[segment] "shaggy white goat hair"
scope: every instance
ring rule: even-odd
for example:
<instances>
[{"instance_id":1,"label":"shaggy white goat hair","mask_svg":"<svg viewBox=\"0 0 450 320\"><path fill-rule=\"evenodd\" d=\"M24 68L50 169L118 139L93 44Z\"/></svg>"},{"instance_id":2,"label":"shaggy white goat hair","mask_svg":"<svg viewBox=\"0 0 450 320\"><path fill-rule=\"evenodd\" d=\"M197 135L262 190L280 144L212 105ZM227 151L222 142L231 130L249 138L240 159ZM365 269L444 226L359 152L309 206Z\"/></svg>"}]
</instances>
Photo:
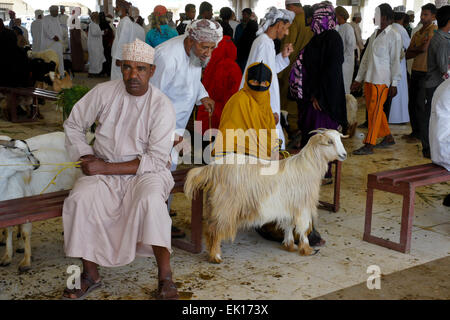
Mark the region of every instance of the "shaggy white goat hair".
<instances>
[{"instance_id":1,"label":"shaggy white goat hair","mask_svg":"<svg viewBox=\"0 0 450 320\"><path fill-rule=\"evenodd\" d=\"M354 136L357 125L357 114L358 104L356 99L353 95L349 94L346 94L346 99L347 119L349 128L347 132L350 138Z\"/></svg>"},{"instance_id":2,"label":"shaggy white goat hair","mask_svg":"<svg viewBox=\"0 0 450 320\"><path fill-rule=\"evenodd\" d=\"M40 167L39 163L61 163L70 161L65 149L65 135L62 131L41 135L25 140L12 140L6 136L0 136L0 164L32 164L35 166L0 166L0 201L40 194L57 173L60 167L44 165ZM45 193L71 189L75 181L82 173L79 169L72 168L64 171L56 178L54 185L50 185ZM30 241L32 226L30 222L19 227L24 246L24 257L19 266L19 271L25 271L31 268L31 250ZM13 248L12 239L13 227L8 227L6 234L6 249L4 254L0 261L0 266L6 266L10 264L13 256Z\"/></svg>"},{"instance_id":3,"label":"shaggy white goat hair","mask_svg":"<svg viewBox=\"0 0 450 320\"><path fill-rule=\"evenodd\" d=\"M256 164L249 164L250 158L244 155L228 154L222 162L217 159L209 165L189 170L184 190L186 197L191 198L202 188L206 193L206 216L207 220L206 241L210 262L221 263L221 241L230 238L234 240L238 227L258 227L270 222L276 222L284 231L285 235L283 245L289 251L295 251L293 229L301 237L298 248L300 255L310 255L313 251L309 244L307 236L312 228L312 224L317 221L317 208L321 183L323 177L328 169L328 163L335 160L344 161L348 155L340 139L343 135L335 130L318 129L317 134L311 137L307 145L297 155L278 161L261 161ZM271 165L278 164L278 173L271 175L262 175L260 170L265 170ZM231 161L240 161L243 157L246 163Z\"/></svg>"}]
</instances>

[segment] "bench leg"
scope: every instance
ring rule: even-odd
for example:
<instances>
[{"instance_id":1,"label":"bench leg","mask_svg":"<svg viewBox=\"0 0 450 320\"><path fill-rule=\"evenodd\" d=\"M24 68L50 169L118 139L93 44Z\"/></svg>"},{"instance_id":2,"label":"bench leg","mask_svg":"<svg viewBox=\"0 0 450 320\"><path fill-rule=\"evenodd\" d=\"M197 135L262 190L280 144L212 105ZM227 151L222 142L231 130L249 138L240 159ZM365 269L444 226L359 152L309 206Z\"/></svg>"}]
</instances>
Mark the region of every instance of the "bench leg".
<instances>
[{"instance_id":1,"label":"bench leg","mask_svg":"<svg viewBox=\"0 0 450 320\"><path fill-rule=\"evenodd\" d=\"M373 199L373 188L368 187L367 193L366 208L365 222L363 240L367 242L404 253L409 253L410 247L412 223L414 200L415 195L413 190L408 193L404 195L400 238L400 243L398 243L375 236L371 234L372 213Z\"/></svg>"},{"instance_id":2,"label":"bench leg","mask_svg":"<svg viewBox=\"0 0 450 320\"><path fill-rule=\"evenodd\" d=\"M335 162L330 163L335 166L334 184L334 188L333 203L331 203L323 201L319 201L319 208L322 209L330 211L336 212L339 210L340 206L340 190L341 172L342 162L338 161L333 161Z\"/></svg>"},{"instance_id":3,"label":"bench leg","mask_svg":"<svg viewBox=\"0 0 450 320\"><path fill-rule=\"evenodd\" d=\"M194 253L200 253L202 250L202 226L203 204L203 192L202 190L198 192L196 199L192 199L192 205L191 228L191 241L194 245Z\"/></svg>"},{"instance_id":4,"label":"bench leg","mask_svg":"<svg viewBox=\"0 0 450 320\"><path fill-rule=\"evenodd\" d=\"M372 217L373 209L373 199L374 189L370 187L368 187L366 201L366 207L365 218L364 231L363 240L369 242L370 242L371 230Z\"/></svg>"},{"instance_id":5,"label":"bench leg","mask_svg":"<svg viewBox=\"0 0 450 320\"><path fill-rule=\"evenodd\" d=\"M173 246L192 253L200 253L202 250L202 227L203 205L203 191L200 190L197 195L195 199L192 200L191 229L191 238L190 242L180 239L172 239Z\"/></svg>"},{"instance_id":6,"label":"bench leg","mask_svg":"<svg viewBox=\"0 0 450 320\"><path fill-rule=\"evenodd\" d=\"M334 195L333 212L335 212L339 211L340 205L340 184L341 176L342 162L340 161L336 161L335 164L335 180L334 191Z\"/></svg>"},{"instance_id":7,"label":"bench leg","mask_svg":"<svg viewBox=\"0 0 450 320\"><path fill-rule=\"evenodd\" d=\"M404 253L410 253L411 240L412 228L414 214L415 194L415 189L410 189L407 194L405 194L403 198L402 215L401 223L400 240L401 251Z\"/></svg>"}]
</instances>

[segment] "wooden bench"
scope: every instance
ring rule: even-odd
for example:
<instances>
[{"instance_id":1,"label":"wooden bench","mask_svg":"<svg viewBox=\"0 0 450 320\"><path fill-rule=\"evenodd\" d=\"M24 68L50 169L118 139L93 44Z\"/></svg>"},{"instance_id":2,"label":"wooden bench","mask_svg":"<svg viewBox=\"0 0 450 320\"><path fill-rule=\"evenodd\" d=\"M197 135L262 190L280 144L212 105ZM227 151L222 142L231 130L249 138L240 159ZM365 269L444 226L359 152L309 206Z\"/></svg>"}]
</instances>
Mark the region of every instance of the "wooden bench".
<instances>
[{"instance_id":1,"label":"wooden bench","mask_svg":"<svg viewBox=\"0 0 450 320\"><path fill-rule=\"evenodd\" d=\"M433 163L409 167L393 170L370 174L368 176L365 224L363 240L367 242L375 244L404 253L409 253L410 249L411 241L412 224L414 215L415 189L418 187L450 181L450 172L444 168L434 164ZM371 235L373 196L374 189L399 194L403 196L403 203L400 236L400 243L396 243L388 240Z\"/></svg>"},{"instance_id":2,"label":"wooden bench","mask_svg":"<svg viewBox=\"0 0 450 320\"><path fill-rule=\"evenodd\" d=\"M69 194L70 190L55 192L15 199L0 201L0 228L8 227L26 223L40 221L61 216L64 200ZM201 190L195 200L192 200L191 227L191 237L190 241L179 239L171 239L174 246L192 253L200 253L202 250L202 224L203 202L203 195ZM183 169L172 172L175 183L171 193L183 192L184 185L187 174L190 169Z\"/></svg>"},{"instance_id":3,"label":"wooden bench","mask_svg":"<svg viewBox=\"0 0 450 320\"><path fill-rule=\"evenodd\" d=\"M58 93L54 91L47 90L36 88L20 88L4 87L0 87L0 92L6 95L8 119L14 123L35 121L39 114L38 103L38 98L41 98L53 101L56 101L58 98ZM31 112L30 116L25 118L21 118L17 115L18 99L19 96L32 97L33 101L31 108Z\"/></svg>"}]
</instances>

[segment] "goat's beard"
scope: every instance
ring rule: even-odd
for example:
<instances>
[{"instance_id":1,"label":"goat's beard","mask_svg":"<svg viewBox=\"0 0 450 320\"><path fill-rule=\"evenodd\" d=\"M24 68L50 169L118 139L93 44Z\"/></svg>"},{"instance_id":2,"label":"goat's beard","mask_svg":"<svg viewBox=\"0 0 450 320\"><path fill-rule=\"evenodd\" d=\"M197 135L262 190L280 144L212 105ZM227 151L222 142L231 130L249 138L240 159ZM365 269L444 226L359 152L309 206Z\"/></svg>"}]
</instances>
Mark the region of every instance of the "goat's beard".
<instances>
[{"instance_id":1,"label":"goat's beard","mask_svg":"<svg viewBox=\"0 0 450 320\"><path fill-rule=\"evenodd\" d=\"M205 68L209 62L210 58L208 58L205 60L201 60L195 53L193 49L194 48L191 48L190 53L190 63L194 65L195 66Z\"/></svg>"}]
</instances>

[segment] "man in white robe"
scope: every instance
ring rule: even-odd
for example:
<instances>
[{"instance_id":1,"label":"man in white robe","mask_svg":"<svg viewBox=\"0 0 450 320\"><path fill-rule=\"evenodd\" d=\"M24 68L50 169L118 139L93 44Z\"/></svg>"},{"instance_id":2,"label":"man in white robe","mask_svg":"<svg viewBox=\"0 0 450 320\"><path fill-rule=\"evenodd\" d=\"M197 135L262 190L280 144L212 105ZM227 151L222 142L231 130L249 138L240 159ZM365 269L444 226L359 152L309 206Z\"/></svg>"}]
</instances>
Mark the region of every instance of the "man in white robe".
<instances>
[{"instance_id":1,"label":"man in white robe","mask_svg":"<svg viewBox=\"0 0 450 320\"><path fill-rule=\"evenodd\" d=\"M158 299L175 299L179 296L174 283L170 266L171 238L170 234L171 222L165 203L174 184L170 169L170 154L175 126L175 112L169 98L149 83L149 78L153 75L155 68L153 64L154 50L144 42L138 40L123 46L122 65L123 79L105 82L98 85L77 102L64 125L66 136L66 148L73 161L81 160L81 168L85 176L77 180L69 196L64 202L63 213L65 252L67 256L81 258L83 263L80 289L66 289L62 298L69 299L81 298L101 284L98 265L106 267L122 266L132 262L136 255L145 256L155 255L158 268ZM92 147L86 143L85 133L95 121L97 123L95 143Z\"/></svg>"},{"instance_id":2,"label":"man in white robe","mask_svg":"<svg viewBox=\"0 0 450 320\"><path fill-rule=\"evenodd\" d=\"M360 26L359 26L362 20L361 17L361 12L357 12L353 15L352 22L349 24L353 27L355 35L357 50L358 51L357 60L360 61L360 58L361 52L364 48L364 43L362 39L362 35Z\"/></svg>"},{"instance_id":3,"label":"man in white robe","mask_svg":"<svg viewBox=\"0 0 450 320\"><path fill-rule=\"evenodd\" d=\"M111 80L121 79L122 76L121 71L120 62L122 58L122 53L121 49L122 45L133 42L138 38L136 35L137 28L134 25L136 24L129 18L128 13L130 8L130 4L128 2L121 0L116 1L116 5L115 9L120 18L119 24L117 28L114 40L111 51L112 60L111 73ZM143 39L139 39L145 41L145 35Z\"/></svg>"},{"instance_id":4,"label":"man in white robe","mask_svg":"<svg viewBox=\"0 0 450 320\"><path fill-rule=\"evenodd\" d=\"M403 26L403 21L405 14L402 10L404 10L404 6L401 6L394 8L394 22L391 27L400 34L402 40L401 67L401 79L397 87L397 94L392 100L389 116L388 122L394 124L398 124L410 122L409 121L408 103L409 99L408 94L407 71L406 61L405 57L405 53L408 48L410 44L410 39L408 34L406 30Z\"/></svg>"},{"instance_id":5,"label":"man in white robe","mask_svg":"<svg viewBox=\"0 0 450 320\"><path fill-rule=\"evenodd\" d=\"M50 11L50 15L45 16L42 20L41 50L42 51L49 49L53 49L58 56L59 60L59 68L58 72L60 77L64 77L64 62L63 54L64 48L62 40L63 40L63 33L58 16L58 6L51 6L49 10Z\"/></svg>"},{"instance_id":6,"label":"man in white robe","mask_svg":"<svg viewBox=\"0 0 450 320\"><path fill-rule=\"evenodd\" d=\"M63 34L63 43L65 51L67 51L69 47L68 26L68 21L69 17L66 13L65 15L65 6L60 5L60 13L58 16Z\"/></svg>"},{"instance_id":7,"label":"man in white robe","mask_svg":"<svg viewBox=\"0 0 450 320\"><path fill-rule=\"evenodd\" d=\"M202 68L205 68L211 56L212 52L223 37L223 30L219 23L211 20L202 19L194 21L187 26L185 34L170 39L156 47L155 60L156 69L155 74L150 80L153 85L158 88L169 97L174 106L176 114L176 128L177 140L180 141L178 137L182 137L195 105L204 105L208 112L212 113L214 108L214 101L209 96L201 81L202 73ZM174 148L172 151L172 171L176 169L178 162L178 151ZM180 237L185 236L183 232L174 227L171 235ZM171 196L168 203L169 211L173 196Z\"/></svg>"},{"instance_id":8,"label":"man in white robe","mask_svg":"<svg viewBox=\"0 0 450 320\"><path fill-rule=\"evenodd\" d=\"M32 51L37 52L41 51L41 47L42 27L42 23L43 11L41 10L36 10L35 13L35 20L31 23L31 27L32 43Z\"/></svg>"},{"instance_id":9,"label":"man in white robe","mask_svg":"<svg viewBox=\"0 0 450 320\"><path fill-rule=\"evenodd\" d=\"M335 9L337 21L339 25L338 31L342 39L344 48L344 61L342 65L343 76L344 80L344 88L346 94L350 94L350 87L352 83L354 70L354 53L356 48L356 41L355 34L354 30L350 24L346 22L349 17L349 15L346 9L340 6Z\"/></svg>"},{"instance_id":10,"label":"man in white robe","mask_svg":"<svg viewBox=\"0 0 450 320\"><path fill-rule=\"evenodd\" d=\"M277 74L286 68L290 64L289 56L293 51L293 47L291 43L285 44L280 53L276 56L274 41L276 39L282 40L289 32L289 28L295 16L294 12L287 10L271 7L265 17L264 23L257 32L257 37L254 41L251 48L245 69L250 65L256 62L262 62L268 66L272 72L272 79L270 89L270 103L275 119L278 137L282 142L281 148L285 149L285 140L283 130L281 126L280 119L281 108L280 105L280 92ZM240 87L243 88L245 80L243 76Z\"/></svg>"},{"instance_id":11,"label":"man in white robe","mask_svg":"<svg viewBox=\"0 0 450 320\"><path fill-rule=\"evenodd\" d=\"M450 172L450 125L449 127L450 119L450 79L447 79L437 87L432 99L430 120L429 125L429 138L431 158L432 162L444 167Z\"/></svg>"},{"instance_id":12,"label":"man in white robe","mask_svg":"<svg viewBox=\"0 0 450 320\"><path fill-rule=\"evenodd\" d=\"M145 42L146 34L145 30L142 26L137 23L137 19L139 18L139 10L137 7L133 7L133 5L130 10L131 12L130 16L132 17L134 23L133 24L133 33L135 34L136 38L140 40Z\"/></svg>"},{"instance_id":13,"label":"man in white robe","mask_svg":"<svg viewBox=\"0 0 450 320\"><path fill-rule=\"evenodd\" d=\"M206 67L212 52L223 37L222 28L217 22L204 19L198 20L187 26L185 34L168 40L156 47L155 62L157 66L154 76L150 80L152 84L158 88L170 98L175 108L177 121L176 126L178 135L182 136L193 110L195 105L204 105L208 112L212 112L214 105L214 101L209 96L201 81L202 72L202 68ZM174 161L174 167L176 167L176 161Z\"/></svg>"},{"instance_id":14,"label":"man in white robe","mask_svg":"<svg viewBox=\"0 0 450 320\"><path fill-rule=\"evenodd\" d=\"M100 74L103 68L103 64L106 60L104 55L104 51L102 39L103 32L99 26L99 16L98 12L93 12L91 15L91 22L89 25L87 44L88 48L89 64L89 71L88 71L90 75L96 75Z\"/></svg>"}]
</instances>

